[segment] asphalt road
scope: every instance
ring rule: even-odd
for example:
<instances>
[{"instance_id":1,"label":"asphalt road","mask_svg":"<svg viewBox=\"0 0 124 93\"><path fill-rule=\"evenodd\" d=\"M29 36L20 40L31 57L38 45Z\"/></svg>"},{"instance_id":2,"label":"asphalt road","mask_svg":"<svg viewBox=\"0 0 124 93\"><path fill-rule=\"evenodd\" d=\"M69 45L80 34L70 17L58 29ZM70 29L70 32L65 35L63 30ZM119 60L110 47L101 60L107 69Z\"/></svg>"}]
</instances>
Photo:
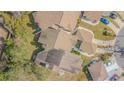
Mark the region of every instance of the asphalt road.
<instances>
[{"instance_id":1,"label":"asphalt road","mask_svg":"<svg viewBox=\"0 0 124 93\"><path fill-rule=\"evenodd\" d=\"M122 28L119 32L116 39L115 46L116 47L118 47L120 49L124 48L124 28ZM120 67L124 69L124 53L123 55L124 52L115 52L114 54L116 58L117 63Z\"/></svg>"}]
</instances>

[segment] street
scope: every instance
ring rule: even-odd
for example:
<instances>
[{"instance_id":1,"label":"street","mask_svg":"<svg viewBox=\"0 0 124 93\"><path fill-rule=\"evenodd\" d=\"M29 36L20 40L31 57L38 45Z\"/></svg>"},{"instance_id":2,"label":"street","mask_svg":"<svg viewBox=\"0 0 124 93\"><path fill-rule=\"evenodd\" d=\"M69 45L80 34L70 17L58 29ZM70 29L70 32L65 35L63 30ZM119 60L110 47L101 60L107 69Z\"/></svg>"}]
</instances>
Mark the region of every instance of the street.
<instances>
[{"instance_id":1,"label":"street","mask_svg":"<svg viewBox=\"0 0 124 93\"><path fill-rule=\"evenodd\" d=\"M121 51L124 47L124 28L122 28L119 32L116 39L115 46L116 47L120 49ZM122 52L115 52L114 54L116 58L117 62L117 63L120 67L124 69L124 56Z\"/></svg>"}]
</instances>

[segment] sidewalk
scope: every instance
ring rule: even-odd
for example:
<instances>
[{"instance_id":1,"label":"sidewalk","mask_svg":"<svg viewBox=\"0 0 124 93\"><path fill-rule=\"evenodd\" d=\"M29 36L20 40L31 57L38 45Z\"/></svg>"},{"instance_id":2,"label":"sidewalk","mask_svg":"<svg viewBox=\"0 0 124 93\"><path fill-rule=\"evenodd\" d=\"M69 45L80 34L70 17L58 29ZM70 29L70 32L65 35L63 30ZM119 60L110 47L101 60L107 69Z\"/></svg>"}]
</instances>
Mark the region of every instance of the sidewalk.
<instances>
[{"instance_id":1,"label":"sidewalk","mask_svg":"<svg viewBox=\"0 0 124 93\"><path fill-rule=\"evenodd\" d=\"M113 46L115 41L116 40L105 40L107 41L103 40L99 40L94 38L93 42L98 45L105 46Z\"/></svg>"},{"instance_id":2,"label":"sidewalk","mask_svg":"<svg viewBox=\"0 0 124 93\"><path fill-rule=\"evenodd\" d=\"M98 48L97 46L96 53L102 54L107 53L113 53L113 48Z\"/></svg>"}]
</instances>

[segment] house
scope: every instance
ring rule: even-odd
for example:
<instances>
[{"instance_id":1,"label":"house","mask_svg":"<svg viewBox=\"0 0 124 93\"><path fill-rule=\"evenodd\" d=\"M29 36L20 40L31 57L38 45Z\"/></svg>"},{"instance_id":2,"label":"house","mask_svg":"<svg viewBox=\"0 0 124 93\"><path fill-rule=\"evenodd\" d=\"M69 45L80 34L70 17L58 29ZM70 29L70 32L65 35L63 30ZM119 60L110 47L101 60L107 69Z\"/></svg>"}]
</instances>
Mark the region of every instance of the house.
<instances>
[{"instance_id":1,"label":"house","mask_svg":"<svg viewBox=\"0 0 124 93\"><path fill-rule=\"evenodd\" d=\"M43 44L43 45L45 48L45 50L53 49L53 48L57 49L61 49L67 51L71 51L73 47L72 44L71 39L71 35L72 31L74 31L76 27L77 23L77 19L80 17L81 13L82 12L76 11L70 11L72 12L64 11L65 12L59 11L41 11L37 12L34 12L33 16L34 16L35 21L39 26L42 30L42 32L40 34L38 42Z\"/></svg>"},{"instance_id":2,"label":"house","mask_svg":"<svg viewBox=\"0 0 124 93\"><path fill-rule=\"evenodd\" d=\"M57 49L61 49L67 51L71 51L72 47L71 39L71 35L67 32L65 30L59 29L47 28L47 29L41 32L38 42L42 43L43 45L44 48L45 46L45 50L46 50L55 49L53 48Z\"/></svg>"},{"instance_id":3,"label":"house","mask_svg":"<svg viewBox=\"0 0 124 93\"><path fill-rule=\"evenodd\" d=\"M47 29L48 27L52 27L53 25L57 25L65 30L69 31L73 31L75 28L77 24L77 19L80 17L81 13L80 11L69 11L71 12L67 11L37 11L39 12L35 12L34 15L33 13L35 21L39 26L42 30L43 31Z\"/></svg>"},{"instance_id":4,"label":"house","mask_svg":"<svg viewBox=\"0 0 124 93\"><path fill-rule=\"evenodd\" d=\"M76 49L81 52L88 53L86 54L90 55L94 54L96 50L96 46L93 42L93 34L91 33L85 29L78 29L76 33L73 35L74 39L73 44Z\"/></svg>"},{"instance_id":5,"label":"house","mask_svg":"<svg viewBox=\"0 0 124 93\"><path fill-rule=\"evenodd\" d=\"M65 72L72 73L77 73L81 72L82 68L82 63L79 56L73 54L69 52L61 50L62 49L52 49L52 50L40 52L36 57L35 63L39 64L47 68L52 69L52 70L61 74L64 74Z\"/></svg>"},{"instance_id":6,"label":"house","mask_svg":"<svg viewBox=\"0 0 124 93\"><path fill-rule=\"evenodd\" d=\"M92 62L91 63L88 67L88 70L91 76L94 81L101 81L105 80L108 76L106 69L103 63L104 62L98 61L100 62L94 62L96 61Z\"/></svg>"},{"instance_id":7,"label":"house","mask_svg":"<svg viewBox=\"0 0 124 93\"><path fill-rule=\"evenodd\" d=\"M82 18L86 20L91 22L92 23L98 23L104 12L105 11L84 11L82 15L83 15Z\"/></svg>"}]
</instances>

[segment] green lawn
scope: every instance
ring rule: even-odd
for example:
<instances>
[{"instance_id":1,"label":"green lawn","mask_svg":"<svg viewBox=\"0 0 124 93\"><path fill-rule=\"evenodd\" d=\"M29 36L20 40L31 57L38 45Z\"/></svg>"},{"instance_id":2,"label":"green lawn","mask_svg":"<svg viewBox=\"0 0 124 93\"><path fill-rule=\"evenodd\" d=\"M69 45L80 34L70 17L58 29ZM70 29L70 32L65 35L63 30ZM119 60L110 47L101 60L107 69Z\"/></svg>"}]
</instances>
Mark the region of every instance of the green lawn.
<instances>
[{"instance_id":1,"label":"green lawn","mask_svg":"<svg viewBox=\"0 0 124 93\"><path fill-rule=\"evenodd\" d=\"M92 30L96 39L105 40L113 40L115 37L115 33L113 32L111 28L110 28L106 25L100 22L96 25L94 26L82 21L80 21L79 24L79 26L81 26L86 28ZM112 31L111 35L107 36L103 35L104 29L105 28L107 28L108 31Z\"/></svg>"}]
</instances>

